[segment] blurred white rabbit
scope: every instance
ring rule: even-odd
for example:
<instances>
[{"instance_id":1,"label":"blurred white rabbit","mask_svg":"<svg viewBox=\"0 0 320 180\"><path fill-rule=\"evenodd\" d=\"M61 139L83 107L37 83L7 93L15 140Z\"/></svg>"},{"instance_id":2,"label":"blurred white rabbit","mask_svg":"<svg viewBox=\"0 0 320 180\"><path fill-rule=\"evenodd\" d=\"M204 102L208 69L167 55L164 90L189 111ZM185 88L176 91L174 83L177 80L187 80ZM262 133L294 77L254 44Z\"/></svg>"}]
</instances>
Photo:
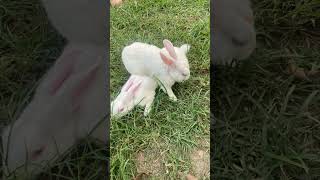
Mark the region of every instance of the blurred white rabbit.
<instances>
[{"instance_id":1,"label":"blurred white rabbit","mask_svg":"<svg viewBox=\"0 0 320 180\"><path fill-rule=\"evenodd\" d=\"M109 26L107 22L107 13L109 13L107 10L107 1L99 0L42 0L44 6L46 10L48 18L54 27L70 42L77 43L77 42L86 43L91 43L100 44L106 46L108 41L107 34Z\"/></svg>"},{"instance_id":2,"label":"blurred white rabbit","mask_svg":"<svg viewBox=\"0 0 320 180\"><path fill-rule=\"evenodd\" d=\"M145 107L144 112L144 116L147 116L151 110L151 107L156 93L155 92L156 88L158 87L158 83L152 78L145 76L131 75L128 80L124 85L122 88L120 93L111 104L111 114L112 116L121 117L125 115L137 105L144 107Z\"/></svg>"},{"instance_id":3,"label":"blurred white rabbit","mask_svg":"<svg viewBox=\"0 0 320 180\"><path fill-rule=\"evenodd\" d=\"M65 49L54 65L44 77L38 87L32 100L27 106L17 120L6 127L2 133L3 160L3 164L6 168L6 175L17 169L17 174L22 176L27 173L36 174L42 171L47 164L57 159L61 154L65 152L79 140L86 137L97 125L100 121L101 124L98 127L91 135L96 138L105 143L107 142L107 136L108 132L107 123L103 118L108 110L105 83L107 79L104 75L107 68L105 65L105 51L103 46L101 47L89 45L78 45L70 44Z\"/></svg>"},{"instance_id":4,"label":"blurred white rabbit","mask_svg":"<svg viewBox=\"0 0 320 180\"><path fill-rule=\"evenodd\" d=\"M252 10L250 6L250 0L213 0L212 6L213 24L213 46L212 48L213 58L211 61L215 64L223 64L230 63L234 59L239 59L239 60L247 58L251 54L255 48L256 44L256 37L254 25L254 19Z\"/></svg>"},{"instance_id":5,"label":"blurred white rabbit","mask_svg":"<svg viewBox=\"0 0 320 180\"><path fill-rule=\"evenodd\" d=\"M180 47L174 47L170 41L165 39L163 40L164 48L161 49L153 45L137 42L131 44L125 47L122 52L122 60L125 67L130 74L134 75L147 76L158 79L161 83L161 88L167 93L171 100L176 101L177 99L171 88L175 82L181 82L189 79L190 75L189 63L186 55L190 48L191 45L185 44Z\"/></svg>"},{"instance_id":6,"label":"blurred white rabbit","mask_svg":"<svg viewBox=\"0 0 320 180\"><path fill-rule=\"evenodd\" d=\"M253 51L256 45L256 37L254 25L254 19L253 14L249 0L214 0L211 4L211 14L213 17L213 45L212 49L213 57L212 62L215 64L224 64L230 62L233 58L242 59L247 58ZM107 34L108 30L107 17L107 1L97 0L42 0L48 16L52 24L69 42L81 42L105 44L107 43Z\"/></svg>"}]
</instances>

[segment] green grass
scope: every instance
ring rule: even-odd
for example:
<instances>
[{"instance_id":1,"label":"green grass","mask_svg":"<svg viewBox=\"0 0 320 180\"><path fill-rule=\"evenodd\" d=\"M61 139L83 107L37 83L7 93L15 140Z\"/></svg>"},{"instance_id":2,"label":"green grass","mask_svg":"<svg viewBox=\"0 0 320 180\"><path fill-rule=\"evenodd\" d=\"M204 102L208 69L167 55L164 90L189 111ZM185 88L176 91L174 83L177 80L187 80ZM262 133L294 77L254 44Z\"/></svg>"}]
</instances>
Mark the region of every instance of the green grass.
<instances>
[{"instance_id":1,"label":"green grass","mask_svg":"<svg viewBox=\"0 0 320 180\"><path fill-rule=\"evenodd\" d=\"M209 46L210 42L209 17L209 1L205 0L191 1L192 0L182 1L171 0L165 1L149 1L145 0L137 1L126 1L124 5L118 8L111 9L111 47L110 51L111 63L111 97L115 98L121 87L125 83L129 76L121 61L121 52L124 46L136 41L150 43L162 48L162 40L167 38L172 41L174 45L179 46L185 43L191 44L191 48L188 56L191 72L191 77L188 81L174 85L173 90L178 99L177 103L170 101L167 95L158 90L152 111L148 117L143 117L143 109L135 108L131 114L119 119L112 119L111 126L111 179L130 179L140 173L151 173L151 178L164 179L177 179L178 172L186 172L193 173L190 157L193 151L200 146L200 141L209 141ZM146 166L139 160L139 152L145 156ZM204 150L210 150L207 145Z\"/></svg>"},{"instance_id":2,"label":"green grass","mask_svg":"<svg viewBox=\"0 0 320 180\"><path fill-rule=\"evenodd\" d=\"M215 92L216 101L214 111L216 119L212 136L214 144L213 149L213 170L214 176L219 179L320 179L320 174L320 110L320 85L319 76L309 81L303 81L286 74L285 70L289 59L294 61L300 66L306 68L319 67L320 51L319 1L314 0L298 1L291 0L285 1L255 0L253 4L256 20L258 47L251 57L234 68L226 67L218 67L215 82Z\"/></svg>"},{"instance_id":3,"label":"green grass","mask_svg":"<svg viewBox=\"0 0 320 180\"><path fill-rule=\"evenodd\" d=\"M49 26L45 16L45 13L40 4L36 1L10 1L4 0L0 2L1 7L0 26L1 37L0 50L0 100L1 104L0 109L0 116L1 126L2 126L12 120L15 113L28 92L51 64L59 54L62 42L58 40L59 38L56 33Z\"/></svg>"}]
</instances>

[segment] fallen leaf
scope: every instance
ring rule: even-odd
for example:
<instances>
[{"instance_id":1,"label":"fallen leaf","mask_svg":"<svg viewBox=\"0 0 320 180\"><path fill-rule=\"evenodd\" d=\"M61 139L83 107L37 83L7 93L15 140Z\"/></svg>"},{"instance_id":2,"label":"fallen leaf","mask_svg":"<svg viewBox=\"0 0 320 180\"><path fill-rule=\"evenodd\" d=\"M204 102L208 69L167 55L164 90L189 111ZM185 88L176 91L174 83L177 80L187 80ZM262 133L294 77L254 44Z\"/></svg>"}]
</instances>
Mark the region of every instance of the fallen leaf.
<instances>
[{"instance_id":1,"label":"fallen leaf","mask_svg":"<svg viewBox=\"0 0 320 180\"><path fill-rule=\"evenodd\" d=\"M143 180L148 177L148 174L144 173L140 173L135 177L134 176L133 180Z\"/></svg>"},{"instance_id":2,"label":"fallen leaf","mask_svg":"<svg viewBox=\"0 0 320 180\"><path fill-rule=\"evenodd\" d=\"M210 173L210 156L208 150L207 148L207 150L200 148L195 148L190 154L191 166L193 174L198 177L207 177Z\"/></svg>"},{"instance_id":3,"label":"fallen leaf","mask_svg":"<svg viewBox=\"0 0 320 180\"><path fill-rule=\"evenodd\" d=\"M197 180L199 179L194 176L190 174L185 175L183 172L178 172L178 174L182 179L191 180Z\"/></svg>"},{"instance_id":4,"label":"fallen leaf","mask_svg":"<svg viewBox=\"0 0 320 180\"><path fill-rule=\"evenodd\" d=\"M318 70L310 70L307 75L310 76L320 76L320 71Z\"/></svg>"},{"instance_id":5,"label":"fallen leaf","mask_svg":"<svg viewBox=\"0 0 320 180\"><path fill-rule=\"evenodd\" d=\"M304 80L310 81L310 79L311 77L320 76L320 70L316 70L314 69L310 70L306 70L303 68L297 66L293 61L289 61L287 69L287 73L290 74L299 79Z\"/></svg>"},{"instance_id":6,"label":"fallen leaf","mask_svg":"<svg viewBox=\"0 0 320 180\"><path fill-rule=\"evenodd\" d=\"M189 174L188 174L186 176L186 180L197 180L199 179L194 176Z\"/></svg>"},{"instance_id":7,"label":"fallen leaf","mask_svg":"<svg viewBox=\"0 0 320 180\"><path fill-rule=\"evenodd\" d=\"M122 0L110 0L111 5L114 6L118 6L122 4Z\"/></svg>"}]
</instances>

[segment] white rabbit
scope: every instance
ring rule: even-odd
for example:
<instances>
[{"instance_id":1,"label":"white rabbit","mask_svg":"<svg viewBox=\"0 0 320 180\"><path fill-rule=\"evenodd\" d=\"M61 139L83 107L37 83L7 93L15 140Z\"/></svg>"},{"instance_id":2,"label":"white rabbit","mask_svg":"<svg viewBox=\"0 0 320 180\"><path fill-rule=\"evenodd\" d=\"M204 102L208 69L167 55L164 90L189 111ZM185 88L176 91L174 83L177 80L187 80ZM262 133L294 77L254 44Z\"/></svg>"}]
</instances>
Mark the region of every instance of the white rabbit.
<instances>
[{"instance_id":1,"label":"white rabbit","mask_svg":"<svg viewBox=\"0 0 320 180\"><path fill-rule=\"evenodd\" d=\"M190 76L189 64L186 55L190 48L191 45L185 44L180 47L174 47L170 41L165 39L163 40L164 48L161 49L153 45L137 42L131 44L125 47L122 52L122 60L124 65L129 73L135 75L148 76L160 81L162 86L160 87L164 90L165 89L171 100L176 101L177 99L171 88L175 82L181 82L187 80Z\"/></svg>"},{"instance_id":2,"label":"white rabbit","mask_svg":"<svg viewBox=\"0 0 320 180\"><path fill-rule=\"evenodd\" d=\"M131 75L127 82L126 82L122 88L120 93L116 98L111 104L111 114L112 116L121 117L125 115L137 105L144 107L145 107L144 112L144 116L147 116L151 110L151 108L155 95L155 91L158 86L158 83L153 79L147 76L145 76Z\"/></svg>"},{"instance_id":3,"label":"white rabbit","mask_svg":"<svg viewBox=\"0 0 320 180\"><path fill-rule=\"evenodd\" d=\"M107 87L105 87L106 78L105 73L107 68L105 61L105 53L104 46L100 47L88 45L70 45L65 48L63 53L54 65L44 77L37 89L33 98L17 120L6 127L2 133L3 157L3 163L6 168L6 175L17 169L17 174L21 177L26 173L30 173L34 175L42 171L46 165L55 160L63 153L71 147L79 140L86 137L101 120L105 121L93 132L92 136L106 143L108 130L107 122L103 118L107 113L108 109L107 98Z\"/></svg>"},{"instance_id":4,"label":"white rabbit","mask_svg":"<svg viewBox=\"0 0 320 180\"><path fill-rule=\"evenodd\" d=\"M256 44L256 37L254 25L254 21L252 9L251 9L249 0L214 0L211 7L213 16L213 21L212 25L213 33L213 44L212 48L213 58L212 60L213 64L224 64L229 63L235 58L240 60L248 57L252 53L255 48Z\"/></svg>"}]
</instances>

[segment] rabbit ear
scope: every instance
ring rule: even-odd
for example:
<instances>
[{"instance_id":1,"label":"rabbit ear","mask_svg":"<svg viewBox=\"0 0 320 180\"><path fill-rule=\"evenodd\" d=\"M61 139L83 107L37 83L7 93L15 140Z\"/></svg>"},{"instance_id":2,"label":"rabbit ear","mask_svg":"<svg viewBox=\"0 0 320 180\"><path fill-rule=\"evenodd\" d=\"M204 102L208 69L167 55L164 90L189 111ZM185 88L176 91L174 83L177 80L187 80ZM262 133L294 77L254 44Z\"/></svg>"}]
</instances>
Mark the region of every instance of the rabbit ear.
<instances>
[{"instance_id":1,"label":"rabbit ear","mask_svg":"<svg viewBox=\"0 0 320 180\"><path fill-rule=\"evenodd\" d=\"M48 80L50 81L48 87L49 94L52 95L56 94L62 86L65 81L69 78L73 71L75 59L77 59L80 54L79 51L77 51L74 49L67 47L59 58L55 68L52 73L53 74L53 78Z\"/></svg>"},{"instance_id":2,"label":"rabbit ear","mask_svg":"<svg viewBox=\"0 0 320 180\"><path fill-rule=\"evenodd\" d=\"M177 58L177 56L173 45L172 44L169 40L165 39L164 41L163 39L163 44L166 50L169 52L170 56L176 60Z\"/></svg>"},{"instance_id":3,"label":"rabbit ear","mask_svg":"<svg viewBox=\"0 0 320 180\"><path fill-rule=\"evenodd\" d=\"M142 82L143 81L139 81L139 82L131 86L127 92L124 97L124 102L129 103L127 102L131 102L131 101L136 94L136 93L140 86Z\"/></svg>"},{"instance_id":4,"label":"rabbit ear","mask_svg":"<svg viewBox=\"0 0 320 180\"><path fill-rule=\"evenodd\" d=\"M130 77L129 79L122 88L121 91L123 92L127 92L128 90L132 85L135 78L134 77Z\"/></svg>"},{"instance_id":5,"label":"rabbit ear","mask_svg":"<svg viewBox=\"0 0 320 180\"><path fill-rule=\"evenodd\" d=\"M97 71L99 70L100 64L99 62L91 66L88 71L85 72L78 75L79 76L75 78L76 83L75 83L73 88L71 91L72 104L73 110L77 110L80 106L82 98L83 95L85 94L89 87L95 79L97 76Z\"/></svg>"},{"instance_id":6,"label":"rabbit ear","mask_svg":"<svg viewBox=\"0 0 320 180\"><path fill-rule=\"evenodd\" d=\"M180 48L186 55L190 49L190 45L189 44L185 44L181 46Z\"/></svg>"},{"instance_id":7,"label":"rabbit ear","mask_svg":"<svg viewBox=\"0 0 320 180\"><path fill-rule=\"evenodd\" d=\"M142 82L142 80L139 81L139 82L133 85L128 89L128 94L129 92L131 96L134 96L139 88Z\"/></svg>"},{"instance_id":8,"label":"rabbit ear","mask_svg":"<svg viewBox=\"0 0 320 180\"><path fill-rule=\"evenodd\" d=\"M160 56L163 62L166 64L170 66L173 64L173 61L167 57L166 58L166 54L165 56L162 52L160 52Z\"/></svg>"}]
</instances>

